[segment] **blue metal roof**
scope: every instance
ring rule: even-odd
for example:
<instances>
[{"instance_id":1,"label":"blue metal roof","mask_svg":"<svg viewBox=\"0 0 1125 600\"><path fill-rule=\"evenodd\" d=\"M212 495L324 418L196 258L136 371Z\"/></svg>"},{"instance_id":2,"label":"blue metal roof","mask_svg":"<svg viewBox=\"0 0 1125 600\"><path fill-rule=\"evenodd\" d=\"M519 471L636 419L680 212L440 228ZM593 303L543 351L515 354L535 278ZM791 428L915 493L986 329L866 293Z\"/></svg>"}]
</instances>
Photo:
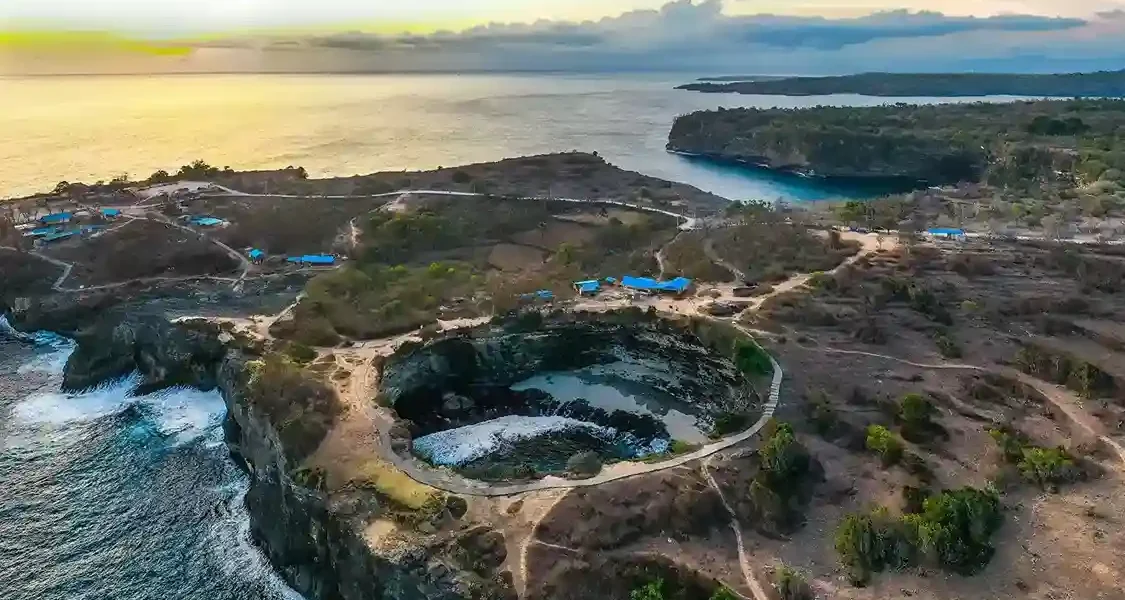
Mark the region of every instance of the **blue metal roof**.
<instances>
[{"instance_id":1,"label":"blue metal roof","mask_svg":"<svg viewBox=\"0 0 1125 600\"><path fill-rule=\"evenodd\" d=\"M191 220L193 224L201 226L215 226L224 222L220 219L212 217L196 217Z\"/></svg>"},{"instance_id":2,"label":"blue metal roof","mask_svg":"<svg viewBox=\"0 0 1125 600\"><path fill-rule=\"evenodd\" d=\"M616 284L617 282L617 278L613 277L605 277L605 282L609 284Z\"/></svg>"},{"instance_id":3,"label":"blue metal roof","mask_svg":"<svg viewBox=\"0 0 1125 600\"><path fill-rule=\"evenodd\" d=\"M103 216L112 217L118 216L122 213L119 209L107 208L102 208L101 212Z\"/></svg>"},{"instance_id":4,"label":"blue metal roof","mask_svg":"<svg viewBox=\"0 0 1125 600\"><path fill-rule=\"evenodd\" d=\"M42 238L42 242L51 242L71 237L77 232L71 231L66 232L56 233L48 235Z\"/></svg>"},{"instance_id":5,"label":"blue metal roof","mask_svg":"<svg viewBox=\"0 0 1125 600\"><path fill-rule=\"evenodd\" d=\"M51 214L41 217L40 220L43 224L50 223L54 223L67 222L72 218L72 214L68 212L63 212L61 213Z\"/></svg>"},{"instance_id":6,"label":"blue metal roof","mask_svg":"<svg viewBox=\"0 0 1125 600\"><path fill-rule=\"evenodd\" d=\"M56 227L44 227L31 230L29 235L37 237L49 235L60 230Z\"/></svg>"},{"instance_id":7,"label":"blue metal roof","mask_svg":"<svg viewBox=\"0 0 1125 600\"><path fill-rule=\"evenodd\" d=\"M287 261L292 263L322 265L330 265L335 263L335 257L328 255L305 255L297 257L291 257L287 258Z\"/></svg>"},{"instance_id":8,"label":"blue metal roof","mask_svg":"<svg viewBox=\"0 0 1125 600\"><path fill-rule=\"evenodd\" d=\"M256 259L261 258L265 256L265 252L259 249L252 249L248 254L249 258Z\"/></svg>"},{"instance_id":9,"label":"blue metal roof","mask_svg":"<svg viewBox=\"0 0 1125 600\"><path fill-rule=\"evenodd\" d=\"M600 282L596 280L589 280L587 281L583 281L575 282L574 284L580 293L597 293L600 288Z\"/></svg>"},{"instance_id":10,"label":"blue metal roof","mask_svg":"<svg viewBox=\"0 0 1125 600\"><path fill-rule=\"evenodd\" d=\"M935 235L942 235L961 236L965 235L965 231L961 229L949 228L932 228L928 230L928 234Z\"/></svg>"},{"instance_id":11,"label":"blue metal roof","mask_svg":"<svg viewBox=\"0 0 1125 600\"><path fill-rule=\"evenodd\" d=\"M554 298L554 293L550 290L540 290L535 293L540 298L546 300L550 300Z\"/></svg>"},{"instance_id":12,"label":"blue metal roof","mask_svg":"<svg viewBox=\"0 0 1125 600\"><path fill-rule=\"evenodd\" d=\"M651 278L644 277L624 276L621 281L623 287L652 291L670 291L679 293L685 291L691 284L691 280L683 277L678 277L670 281L661 282Z\"/></svg>"}]
</instances>

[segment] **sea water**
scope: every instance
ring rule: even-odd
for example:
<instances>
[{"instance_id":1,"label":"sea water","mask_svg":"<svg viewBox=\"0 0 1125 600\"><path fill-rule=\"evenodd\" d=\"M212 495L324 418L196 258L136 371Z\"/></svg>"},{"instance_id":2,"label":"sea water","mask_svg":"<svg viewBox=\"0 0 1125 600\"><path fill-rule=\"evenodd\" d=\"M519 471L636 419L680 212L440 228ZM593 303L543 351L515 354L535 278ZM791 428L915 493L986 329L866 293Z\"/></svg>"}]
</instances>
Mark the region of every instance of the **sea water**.
<instances>
[{"instance_id":1,"label":"sea water","mask_svg":"<svg viewBox=\"0 0 1125 600\"><path fill-rule=\"evenodd\" d=\"M893 102L949 102L955 99L921 98L878 98L849 95L802 97L705 94L673 88L692 78L684 74L616 74L608 75L483 74L479 75L226 75L115 77L97 76L0 78L0 197L47 191L60 180L94 182L127 173L142 178L159 169L173 170L196 159L243 170L303 165L312 176L347 175L387 170L427 169L527 155L576 150L599 153L616 166L661 178L684 182L734 200L803 200L871 195L861 189L669 154L664 149L675 117L692 111L725 107L800 107L822 105L875 105Z\"/></svg>"},{"instance_id":2,"label":"sea water","mask_svg":"<svg viewBox=\"0 0 1125 600\"><path fill-rule=\"evenodd\" d=\"M187 600L300 599L276 575L249 537L249 518L242 501L250 482L230 458L222 438L223 401L218 393L179 388L131 398L135 375L82 393L60 393L61 371L74 344L57 336L41 333L22 341L0 332L0 598L7 600Z\"/></svg>"}]
</instances>

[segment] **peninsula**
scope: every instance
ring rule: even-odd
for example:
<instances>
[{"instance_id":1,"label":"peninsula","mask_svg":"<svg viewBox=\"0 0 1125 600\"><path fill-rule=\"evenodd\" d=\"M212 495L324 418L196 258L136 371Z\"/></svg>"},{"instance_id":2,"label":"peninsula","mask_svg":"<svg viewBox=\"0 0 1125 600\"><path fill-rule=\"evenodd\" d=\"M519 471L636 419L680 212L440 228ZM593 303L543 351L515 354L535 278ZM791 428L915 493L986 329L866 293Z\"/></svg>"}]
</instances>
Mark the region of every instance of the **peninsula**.
<instances>
[{"instance_id":1,"label":"peninsula","mask_svg":"<svg viewBox=\"0 0 1125 600\"><path fill-rule=\"evenodd\" d=\"M969 97L992 96L1090 98L1125 97L1125 70L1084 73L1047 74L975 73L869 73L841 76L813 77L716 77L680 85L676 89L713 93L733 93L755 95L811 96L818 95L847 94L887 97Z\"/></svg>"}]
</instances>

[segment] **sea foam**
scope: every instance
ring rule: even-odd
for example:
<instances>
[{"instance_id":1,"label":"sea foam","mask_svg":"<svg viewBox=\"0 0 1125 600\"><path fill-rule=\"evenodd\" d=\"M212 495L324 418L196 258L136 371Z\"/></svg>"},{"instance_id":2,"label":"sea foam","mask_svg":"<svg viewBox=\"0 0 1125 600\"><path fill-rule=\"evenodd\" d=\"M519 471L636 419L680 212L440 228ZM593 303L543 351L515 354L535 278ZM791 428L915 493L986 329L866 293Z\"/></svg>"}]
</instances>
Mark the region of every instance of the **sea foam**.
<instances>
[{"instance_id":1,"label":"sea foam","mask_svg":"<svg viewBox=\"0 0 1125 600\"><path fill-rule=\"evenodd\" d=\"M450 466L460 466L494 452L511 443L552 433L582 428L594 436L610 441L618 435L615 429L560 416L525 416L509 415L489 421L434 433L415 439L413 443L414 452L435 465Z\"/></svg>"}]
</instances>

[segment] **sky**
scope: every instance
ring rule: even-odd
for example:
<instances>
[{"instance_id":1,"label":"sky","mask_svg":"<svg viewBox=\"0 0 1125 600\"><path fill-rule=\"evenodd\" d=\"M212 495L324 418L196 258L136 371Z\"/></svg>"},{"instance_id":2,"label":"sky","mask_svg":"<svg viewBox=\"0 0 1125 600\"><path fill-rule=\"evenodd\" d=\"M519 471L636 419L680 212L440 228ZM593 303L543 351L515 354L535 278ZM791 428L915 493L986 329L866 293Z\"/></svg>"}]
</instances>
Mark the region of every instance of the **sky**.
<instances>
[{"instance_id":1,"label":"sky","mask_svg":"<svg viewBox=\"0 0 1125 600\"><path fill-rule=\"evenodd\" d=\"M161 0L1 0L0 23L10 28L108 29L136 33L228 32L233 30L311 27L340 27L370 30L405 28L420 30L443 28L457 29L489 22L529 22L541 19L576 21L615 16L631 10L660 8L664 0ZM1007 13L1052 16L1087 17L1105 11L1125 8L1125 1L1103 0L725 0L724 12L731 15L764 13L830 17L857 16L877 11L900 9L937 11L950 15L971 15L984 16Z\"/></svg>"},{"instance_id":2,"label":"sky","mask_svg":"<svg viewBox=\"0 0 1125 600\"><path fill-rule=\"evenodd\" d=\"M0 0L0 74L247 72L404 72L553 71L576 72L671 71L712 75L729 74L826 75L873 71L959 71L1064 72L1125 69L1125 0L850 0L421 0Z\"/></svg>"}]
</instances>

